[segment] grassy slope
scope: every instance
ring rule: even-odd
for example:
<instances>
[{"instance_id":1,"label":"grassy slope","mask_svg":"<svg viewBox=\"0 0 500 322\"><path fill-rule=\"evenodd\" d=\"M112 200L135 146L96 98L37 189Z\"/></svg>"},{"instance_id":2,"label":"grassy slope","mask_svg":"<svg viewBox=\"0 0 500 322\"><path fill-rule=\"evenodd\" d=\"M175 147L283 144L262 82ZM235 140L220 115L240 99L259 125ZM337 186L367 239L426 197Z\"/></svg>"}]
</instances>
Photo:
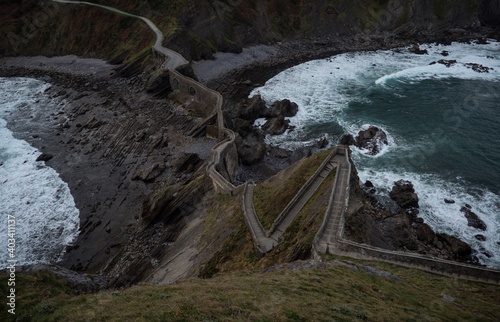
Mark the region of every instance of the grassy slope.
<instances>
[{"instance_id":1,"label":"grassy slope","mask_svg":"<svg viewBox=\"0 0 500 322\"><path fill-rule=\"evenodd\" d=\"M271 179L257 185L254 191L254 201L256 212L265 229L269 229L273 222L284 208L293 198L303 185L317 169L318 167L330 151L322 151L305 160L303 164L293 169L293 175L290 176L280 184L277 184L276 179Z\"/></svg>"},{"instance_id":2,"label":"grassy slope","mask_svg":"<svg viewBox=\"0 0 500 322\"><path fill-rule=\"evenodd\" d=\"M17 321L261 321L367 321L498 321L500 315L499 286L455 280L415 270L382 263L367 263L382 270L390 272L402 280L396 281L375 275L350 267L336 266L320 269L308 269L296 271L277 271L269 273L230 273L210 279L194 279L168 286L142 285L119 291L106 291L96 294L72 296L70 289L52 278L44 275L32 276L18 276L17 299ZM0 319L5 322L10 320L4 308L0 313ZM7 292L2 282L2 293Z\"/></svg>"},{"instance_id":3,"label":"grassy slope","mask_svg":"<svg viewBox=\"0 0 500 322\"><path fill-rule=\"evenodd\" d=\"M206 278L194 278L171 286L157 286L144 284L123 290L107 290L97 294L77 295L64 283L45 274L30 276L19 274L16 279L16 321L243 321L363 321L370 320L383 321L442 321L497 321L500 317L500 287L486 284L467 282L389 264L345 259L340 260L370 265L390 273L401 280L396 281L368 273L361 269L347 265L319 269L289 270L261 273L261 269L307 257L313 238L322 222L335 172L331 173L285 233L285 241L262 259L256 256L250 236L244 222L241 207L241 196L213 195L205 221L201 249L198 256L204 256L208 253L215 254L201 270L200 276ZM273 182L278 186L283 186L279 181L295 182L293 177L310 168L311 159L321 163L317 156L300 163L289 176ZM0 321L11 321L6 305L0 312ZM8 294L7 283L0 283L0 294Z\"/></svg>"}]
</instances>

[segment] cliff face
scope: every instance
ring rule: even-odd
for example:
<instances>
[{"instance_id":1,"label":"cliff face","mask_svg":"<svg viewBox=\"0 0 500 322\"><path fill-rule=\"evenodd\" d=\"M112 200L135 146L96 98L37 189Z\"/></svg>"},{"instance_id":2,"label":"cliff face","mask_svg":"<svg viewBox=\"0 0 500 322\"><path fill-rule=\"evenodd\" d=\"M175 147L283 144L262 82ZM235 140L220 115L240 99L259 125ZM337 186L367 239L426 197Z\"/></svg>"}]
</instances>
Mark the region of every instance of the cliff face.
<instances>
[{"instance_id":1,"label":"cliff face","mask_svg":"<svg viewBox=\"0 0 500 322\"><path fill-rule=\"evenodd\" d=\"M482 23L493 26L500 26L500 0L482 0L479 12L479 17Z\"/></svg>"},{"instance_id":2,"label":"cliff face","mask_svg":"<svg viewBox=\"0 0 500 322\"><path fill-rule=\"evenodd\" d=\"M500 17L500 0L468 0L464 1L440 0L317 0L296 0L292 1L278 0L223 0L209 1L179 0L166 2L158 1L132 1L102 0L95 2L149 17L165 32L167 45L179 51L190 59L210 58L215 51L238 52L242 47L258 43L265 43L300 37L337 37L345 35L387 33L403 36L415 35L455 28L466 28L480 23L497 25ZM57 4L49 0L0 1L0 18L3 23L0 27L0 55L30 55L41 54L48 55L75 54L122 60L147 47L153 36L142 22L84 5Z\"/></svg>"}]
</instances>

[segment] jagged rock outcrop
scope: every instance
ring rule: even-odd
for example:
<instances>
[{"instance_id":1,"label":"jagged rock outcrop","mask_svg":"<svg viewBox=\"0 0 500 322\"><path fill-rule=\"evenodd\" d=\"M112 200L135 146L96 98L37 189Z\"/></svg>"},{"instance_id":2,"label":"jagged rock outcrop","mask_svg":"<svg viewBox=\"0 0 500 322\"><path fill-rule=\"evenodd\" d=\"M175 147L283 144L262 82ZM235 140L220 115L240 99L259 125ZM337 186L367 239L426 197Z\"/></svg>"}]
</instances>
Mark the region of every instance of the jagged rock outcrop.
<instances>
[{"instance_id":1,"label":"jagged rock outcrop","mask_svg":"<svg viewBox=\"0 0 500 322\"><path fill-rule=\"evenodd\" d=\"M423 218L418 217L419 209L411 207L418 206L418 198L412 184L407 181L401 180L395 183L394 192L401 204L409 208L393 208L387 200L374 195L370 192L376 189L372 182L368 182L364 185L365 189L361 188L355 167L353 167L350 195L350 205L346 216L345 237L354 241L371 245L389 250L410 251L444 259L463 261L471 263L478 263L471 248L468 244L453 236L434 232L432 228L424 222Z\"/></svg>"},{"instance_id":2,"label":"jagged rock outcrop","mask_svg":"<svg viewBox=\"0 0 500 322\"><path fill-rule=\"evenodd\" d=\"M262 99L260 95L254 95L253 97L246 101L242 103L242 104L239 108L239 118L253 122L257 119L263 117L267 107L264 100Z\"/></svg>"},{"instance_id":3,"label":"jagged rock outcrop","mask_svg":"<svg viewBox=\"0 0 500 322\"><path fill-rule=\"evenodd\" d=\"M264 141L264 137L261 131L257 130L247 135L244 139L241 136L237 137L236 142L237 150L240 160L243 165L252 165L260 161L264 156L266 152L266 145Z\"/></svg>"},{"instance_id":4,"label":"jagged rock outcrop","mask_svg":"<svg viewBox=\"0 0 500 322\"><path fill-rule=\"evenodd\" d=\"M365 150L367 154L372 155L376 155L381 152L383 146L388 144L387 134L381 129L375 126L371 126L367 129L360 131L354 140L354 145L363 150ZM342 143L352 143L351 137L347 136L343 136Z\"/></svg>"},{"instance_id":5,"label":"jagged rock outcrop","mask_svg":"<svg viewBox=\"0 0 500 322\"><path fill-rule=\"evenodd\" d=\"M291 101L287 99L283 99L285 100L277 101L273 104L269 110L265 111L264 110L263 116L267 118L278 117L282 116L285 117L293 117L297 114L298 110L298 106L295 102L291 102Z\"/></svg>"},{"instance_id":6,"label":"jagged rock outcrop","mask_svg":"<svg viewBox=\"0 0 500 322\"><path fill-rule=\"evenodd\" d=\"M401 208L406 209L415 208L419 208L418 200L419 202L418 196L415 192L413 185L410 181L402 180L395 182L393 187L389 195Z\"/></svg>"},{"instance_id":7,"label":"jagged rock outcrop","mask_svg":"<svg viewBox=\"0 0 500 322\"><path fill-rule=\"evenodd\" d=\"M472 211L470 207L464 206L459 210L464 214L468 222L468 226L470 226L480 230L484 231L488 228L484 221L480 219L478 215Z\"/></svg>"},{"instance_id":8,"label":"jagged rock outcrop","mask_svg":"<svg viewBox=\"0 0 500 322\"><path fill-rule=\"evenodd\" d=\"M271 118L262 126L262 130L271 135L278 135L282 134L288 129L290 121L285 119L286 118L282 115L279 116Z\"/></svg>"}]
</instances>

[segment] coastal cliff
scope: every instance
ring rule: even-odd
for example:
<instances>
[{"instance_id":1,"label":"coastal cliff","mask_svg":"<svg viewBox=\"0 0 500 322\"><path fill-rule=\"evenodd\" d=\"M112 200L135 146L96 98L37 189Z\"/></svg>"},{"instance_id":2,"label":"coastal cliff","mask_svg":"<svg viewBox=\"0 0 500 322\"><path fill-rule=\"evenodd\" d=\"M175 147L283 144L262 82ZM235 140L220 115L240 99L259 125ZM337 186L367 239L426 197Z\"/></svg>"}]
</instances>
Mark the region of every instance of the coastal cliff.
<instances>
[{"instance_id":1,"label":"coastal cliff","mask_svg":"<svg viewBox=\"0 0 500 322\"><path fill-rule=\"evenodd\" d=\"M201 118L183 107L186 97L169 95L169 90L152 99L147 93L158 80L162 84L162 60L150 53L151 33L140 21L85 6L65 6L46 1L5 1L0 4L1 19L9 22L1 26L0 54L5 56L77 54L83 56L103 58L122 66L114 71L111 67L100 75L74 77L62 70L54 72L36 71L5 65L2 76L36 76L56 85L47 93L55 99L73 101L65 110L47 112L56 130L37 144L42 150L55 156L48 164L54 167L69 184L81 213L81 233L78 241L70 248L62 264L68 268L85 273L106 273L111 286L120 287L146 281L163 284L194 276L211 277L218 272L260 268L310 257L310 238L320 221L314 212L303 215L294 232L301 232L264 259L256 258L248 233L240 216L240 202L213 193L205 171L215 140L194 138L187 135ZM216 51L238 52L248 45L284 42L280 56L216 80L209 84L224 94L226 122L230 128L241 102L253 87L281 69L313 57L324 57L339 51L376 49L405 44L415 41L444 41L492 31L478 28L482 25L494 25L498 20L498 1L467 1L456 3L449 1L325 1L209 1L135 2L104 1L99 2L150 17L166 32L165 45L180 52L190 60L211 58ZM263 147L262 152L287 161L274 167L267 175L274 173L311 152L307 150L291 159L285 151L267 151ZM322 190L310 207L318 213L325 209L326 190ZM17 131L27 130L21 115L13 115L11 121ZM60 124L50 112L69 121ZM359 183L355 181L353 190L359 192ZM403 213L404 226L411 225ZM33 141L28 130L25 140ZM369 222L363 212L361 220ZM453 258L449 252L442 257ZM361 229L352 233L365 234ZM367 196L366 207L371 211ZM41 16L51 18L43 22Z\"/></svg>"},{"instance_id":2,"label":"coastal cliff","mask_svg":"<svg viewBox=\"0 0 500 322\"><path fill-rule=\"evenodd\" d=\"M104 5L115 6L131 13L146 16L155 21L165 34L165 45L179 52L189 60L210 59L216 51L237 52L249 45L304 38L331 38L358 35L382 34L387 37L419 38L423 39L439 32L455 32L461 28L478 27L482 25L498 25L500 10L498 0L470 0L457 2L449 0L419 1L382 0L298 1L261 0L245 1L146 1L141 2L108 0L97 2ZM147 48L152 41L152 35L141 21L83 5L70 6L46 0L40 1L4 1L0 3L0 19L5 22L0 28L0 55L54 55L71 54L110 59L117 63L137 59L137 53Z\"/></svg>"}]
</instances>

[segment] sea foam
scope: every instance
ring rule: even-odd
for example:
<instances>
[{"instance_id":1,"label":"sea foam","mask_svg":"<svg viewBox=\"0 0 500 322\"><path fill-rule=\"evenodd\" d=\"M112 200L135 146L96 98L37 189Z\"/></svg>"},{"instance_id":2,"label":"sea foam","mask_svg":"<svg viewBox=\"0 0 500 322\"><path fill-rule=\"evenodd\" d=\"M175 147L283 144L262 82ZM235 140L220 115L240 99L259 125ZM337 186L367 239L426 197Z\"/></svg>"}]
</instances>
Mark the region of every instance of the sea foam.
<instances>
[{"instance_id":1,"label":"sea foam","mask_svg":"<svg viewBox=\"0 0 500 322\"><path fill-rule=\"evenodd\" d=\"M7 235L8 219L15 219L15 245L14 258L9 258L6 246L0 249L0 268L6 266L8 259L16 260L18 265L55 262L60 259L66 245L70 244L76 237L79 229L79 212L76 207L68 186L59 176L55 170L36 160L40 152L25 141L16 139L8 128L5 120L0 119L0 224L1 230L0 243L7 245L8 239L12 237ZM36 108L38 104L51 104L42 94L49 85L39 81L21 78L13 79L0 79L0 91L3 95L0 99L0 117L16 108L28 107Z\"/></svg>"},{"instance_id":2,"label":"sea foam","mask_svg":"<svg viewBox=\"0 0 500 322\"><path fill-rule=\"evenodd\" d=\"M369 156L357 148L353 148L353 157L362 180L372 180L379 194L387 196L395 181L404 179L412 181L420 198L421 216L436 231L456 236L471 244L482 264L500 268L500 196L483 186L475 186L459 177L453 180L438 173L426 172L425 156L422 152L432 152L432 142L438 148L444 142L434 142L435 137L415 136L415 141L409 139L386 124L383 118L367 119L365 114L369 112L372 118L376 111L361 109L356 113L352 111L354 106L373 106L365 103L379 98L381 91L390 92L383 97L406 97L403 89L411 91L414 85L425 80L447 80L456 79L498 82L500 78L500 43L492 41L486 45L454 43L450 46L432 45L420 46L428 51L428 55L417 55L409 52L408 48L371 52L347 53L320 60L315 60L290 68L272 78L262 87L255 89L250 95L260 94L269 106L276 100L289 99L299 104L299 111L296 117L290 118L291 124L297 127L294 131L278 136L266 136L267 143L291 148L307 144L320 137L328 137L334 145L342 133L338 133L338 125L346 133L356 136L359 131L370 124L383 129L388 133L389 145L376 157ZM485 232L469 226L464 215L459 209L466 204L471 204L474 212L489 226ZM474 93L483 97L491 97L491 101L498 101L498 92L471 88ZM477 64L489 68L489 73L477 73L466 64ZM393 112L408 117L413 112L402 107L395 107ZM458 61L449 67L435 62L442 59ZM487 115L486 111L477 109L469 118ZM479 234L485 235L487 241L480 241L474 237ZM456 204L446 204L443 199L454 199ZM449 133L449 139L453 138L454 133ZM413 131L410 123L407 131ZM489 258L484 252L494 256Z\"/></svg>"}]
</instances>

